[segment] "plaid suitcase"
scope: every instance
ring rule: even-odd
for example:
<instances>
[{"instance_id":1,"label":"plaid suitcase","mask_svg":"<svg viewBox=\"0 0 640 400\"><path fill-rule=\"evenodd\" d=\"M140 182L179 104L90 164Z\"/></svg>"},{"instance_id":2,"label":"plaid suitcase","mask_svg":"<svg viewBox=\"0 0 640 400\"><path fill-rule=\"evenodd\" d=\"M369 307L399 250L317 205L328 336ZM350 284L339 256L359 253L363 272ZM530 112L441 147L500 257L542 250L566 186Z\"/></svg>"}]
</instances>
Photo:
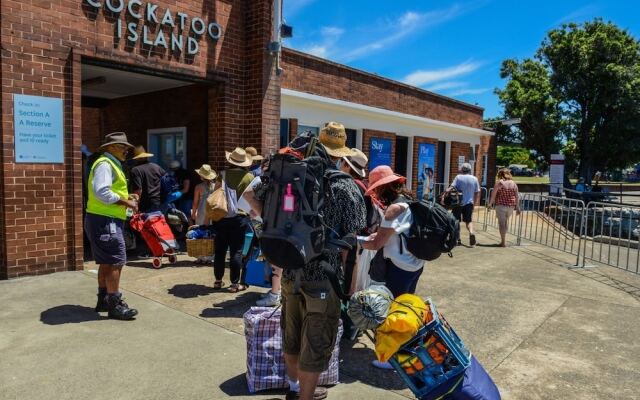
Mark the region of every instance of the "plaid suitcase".
<instances>
[{"instance_id":1,"label":"plaid suitcase","mask_svg":"<svg viewBox=\"0 0 640 400\"><path fill-rule=\"evenodd\" d=\"M284 358L282 350L282 338L280 326L280 320L281 310L265 307L253 307L243 315L247 348L247 368L246 377L249 391L253 393L264 390L275 389L284 389L288 387L286 376ZM328 369L321 374L319 380L319 385L334 385L338 383L339 373L339 344L343 332L342 321L340 321L337 338Z\"/></svg>"}]
</instances>

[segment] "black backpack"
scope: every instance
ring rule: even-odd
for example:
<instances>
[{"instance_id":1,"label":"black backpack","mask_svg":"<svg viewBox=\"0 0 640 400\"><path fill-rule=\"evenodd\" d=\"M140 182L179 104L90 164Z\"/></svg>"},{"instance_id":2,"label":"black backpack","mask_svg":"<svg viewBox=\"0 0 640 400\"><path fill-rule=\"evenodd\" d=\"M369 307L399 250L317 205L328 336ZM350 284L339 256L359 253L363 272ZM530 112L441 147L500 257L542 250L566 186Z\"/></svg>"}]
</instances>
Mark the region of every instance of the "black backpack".
<instances>
[{"instance_id":1,"label":"black backpack","mask_svg":"<svg viewBox=\"0 0 640 400\"><path fill-rule=\"evenodd\" d=\"M452 258L452 249L456 246L459 235L459 222L443 206L424 200L408 202L413 218L409 231L400 235L402 241L403 239L407 249L416 257L423 260L430 261L437 259L444 251ZM400 248L402 252L402 246Z\"/></svg>"},{"instance_id":2,"label":"black backpack","mask_svg":"<svg viewBox=\"0 0 640 400\"><path fill-rule=\"evenodd\" d=\"M260 246L267 261L273 265L286 269L299 269L320 256L327 250L349 249L351 246L334 230L325 224L323 211L329 184L334 179L352 179L349 175L336 170L321 146L315 146L315 138L310 138L310 142L304 152L310 155L302 159L290 154L276 154L271 159L269 168L264 174L267 182L262 216L263 222L263 229L260 239ZM293 200L285 201L285 197L293 196Z\"/></svg>"},{"instance_id":3,"label":"black backpack","mask_svg":"<svg viewBox=\"0 0 640 400\"><path fill-rule=\"evenodd\" d=\"M457 189L453 188L451 191L443 193L441 199L442 206L448 210L452 210L461 206L462 200L462 195Z\"/></svg>"}]
</instances>

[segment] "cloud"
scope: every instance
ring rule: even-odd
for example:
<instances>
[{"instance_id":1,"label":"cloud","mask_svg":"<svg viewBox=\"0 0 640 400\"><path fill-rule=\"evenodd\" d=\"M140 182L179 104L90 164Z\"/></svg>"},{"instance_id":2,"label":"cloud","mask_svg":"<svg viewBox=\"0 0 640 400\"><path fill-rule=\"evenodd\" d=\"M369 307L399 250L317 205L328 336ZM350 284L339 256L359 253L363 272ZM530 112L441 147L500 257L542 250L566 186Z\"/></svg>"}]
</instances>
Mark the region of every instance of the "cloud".
<instances>
[{"instance_id":1,"label":"cloud","mask_svg":"<svg viewBox=\"0 0 640 400\"><path fill-rule=\"evenodd\" d=\"M316 1L314 0L286 0L282 3L284 8L283 10L285 15L290 17L290 16L294 15L304 8Z\"/></svg>"},{"instance_id":2,"label":"cloud","mask_svg":"<svg viewBox=\"0 0 640 400\"><path fill-rule=\"evenodd\" d=\"M330 49L334 49L336 43L344 33L344 29L332 26L326 26L321 28L320 33L321 38L320 42L308 44L301 49L303 51L316 56L324 58L328 58L331 53Z\"/></svg>"},{"instance_id":3,"label":"cloud","mask_svg":"<svg viewBox=\"0 0 640 400\"><path fill-rule=\"evenodd\" d=\"M490 88L464 88L466 89L461 89L447 94L448 96L457 97L455 96L470 95L475 95L484 93L489 91L493 89Z\"/></svg>"},{"instance_id":4,"label":"cloud","mask_svg":"<svg viewBox=\"0 0 640 400\"><path fill-rule=\"evenodd\" d=\"M582 22L583 20L592 18L596 16L600 11L600 7L594 4L590 4L575 10L556 21L553 25L560 25L564 23L578 22Z\"/></svg>"},{"instance_id":5,"label":"cloud","mask_svg":"<svg viewBox=\"0 0 640 400\"><path fill-rule=\"evenodd\" d=\"M466 61L465 62L446 68L434 70L421 70L415 71L405 77L402 81L410 85L422 87L426 85L459 77L473 72L479 68L482 64L480 62Z\"/></svg>"},{"instance_id":6,"label":"cloud","mask_svg":"<svg viewBox=\"0 0 640 400\"><path fill-rule=\"evenodd\" d=\"M438 83L432 86L427 87L424 89L431 91L438 91L457 88L467 86L468 82L452 81L446 81L444 82Z\"/></svg>"},{"instance_id":7,"label":"cloud","mask_svg":"<svg viewBox=\"0 0 640 400\"><path fill-rule=\"evenodd\" d=\"M459 5L455 4L448 8L421 13L413 11L408 11L399 17L387 24L382 36L361 45L350 51L347 51L341 58L343 61L348 62L365 57L373 53L392 46L407 36L419 30L426 29L448 21L460 15L469 10L469 8L464 8Z\"/></svg>"}]
</instances>

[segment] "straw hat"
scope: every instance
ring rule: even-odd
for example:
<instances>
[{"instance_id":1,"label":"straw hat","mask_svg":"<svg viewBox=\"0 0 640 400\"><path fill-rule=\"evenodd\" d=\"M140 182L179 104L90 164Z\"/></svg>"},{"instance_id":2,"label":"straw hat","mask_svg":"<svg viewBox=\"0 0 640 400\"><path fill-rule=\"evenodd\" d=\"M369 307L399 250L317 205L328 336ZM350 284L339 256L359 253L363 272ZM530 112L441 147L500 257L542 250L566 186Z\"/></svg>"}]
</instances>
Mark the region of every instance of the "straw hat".
<instances>
[{"instance_id":1,"label":"straw hat","mask_svg":"<svg viewBox=\"0 0 640 400\"><path fill-rule=\"evenodd\" d=\"M216 179L218 175L217 174L212 168L209 164L203 164L200 168L195 170L196 173L204 179L208 180L212 180Z\"/></svg>"},{"instance_id":2,"label":"straw hat","mask_svg":"<svg viewBox=\"0 0 640 400\"><path fill-rule=\"evenodd\" d=\"M365 177L366 174L365 171L368 160L367 156L360 150L356 148L352 149L353 155L349 156L343 157L343 159L350 167L353 171L361 177Z\"/></svg>"},{"instance_id":3,"label":"straw hat","mask_svg":"<svg viewBox=\"0 0 640 400\"><path fill-rule=\"evenodd\" d=\"M264 159L264 157L260 155L259 156L257 150L255 147L249 146L251 147L246 147L245 150L248 155L251 156L253 161L260 161Z\"/></svg>"},{"instance_id":4,"label":"straw hat","mask_svg":"<svg viewBox=\"0 0 640 400\"><path fill-rule=\"evenodd\" d=\"M247 167L252 165L253 161L251 156L247 154L244 148L237 147L231 152L225 151L225 156L227 160L230 164L235 165L241 167Z\"/></svg>"},{"instance_id":5,"label":"straw hat","mask_svg":"<svg viewBox=\"0 0 640 400\"><path fill-rule=\"evenodd\" d=\"M181 167L181 162L177 160L172 160L169 164L169 169L174 170L180 169Z\"/></svg>"},{"instance_id":6,"label":"straw hat","mask_svg":"<svg viewBox=\"0 0 640 400\"><path fill-rule=\"evenodd\" d=\"M334 122L329 122L320 132L319 137L319 141L325 147L326 151L330 156L337 157L353 156L353 151L346 146L347 135L344 127L342 124Z\"/></svg>"},{"instance_id":7,"label":"straw hat","mask_svg":"<svg viewBox=\"0 0 640 400\"><path fill-rule=\"evenodd\" d=\"M135 147L134 152L134 156L131 158L136 160L138 159L149 158L154 156L154 154L148 153L146 152L145 148L141 145Z\"/></svg>"},{"instance_id":8,"label":"straw hat","mask_svg":"<svg viewBox=\"0 0 640 400\"><path fill-rule=\"evenodd\" d=\"M406 182L406 178L398 174L395 174L390 167L385 165L381 165L373 169L369 174L369 186L366 193L368 195L372 194L375 190L377 188L384 185L398 181L398 182L402 183Z\"/></svg>"},{"instance_id":9,"label":"straw hat","mask_svg":"<svg viewBox=\"0 0 640 400\"><path fill-rule=\"evenodd\" d=\"M117 144L122 144L134 149L134 146L128 142L127 135L123 132L114 132L107 134L104 138L103 144L100 147L101 150L110 145Z\"/></svg>"}]
</instances>

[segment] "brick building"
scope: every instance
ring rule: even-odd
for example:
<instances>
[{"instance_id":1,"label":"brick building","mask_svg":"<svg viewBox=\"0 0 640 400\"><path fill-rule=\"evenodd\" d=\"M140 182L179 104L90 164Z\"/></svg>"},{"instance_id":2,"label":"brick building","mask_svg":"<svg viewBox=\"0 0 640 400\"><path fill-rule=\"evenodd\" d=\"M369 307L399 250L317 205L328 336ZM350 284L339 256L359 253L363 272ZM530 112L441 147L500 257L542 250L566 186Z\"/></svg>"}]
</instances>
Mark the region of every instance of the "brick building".
<instances>
[{"instance_id":1,"label":"brick building","mask_svg":"<svg viewBox=\"0 0 640 400\"><path fill-rule=\"evenodd\" d=\"M489 133L480 130L483 109L285 48L280 55L283 74L276 75L277 55L266 50L272 40L273 0L2 0L0 4L1 52L1 123L2 169L0 173L0 279L62 271L82 269L83 257L82 210L83 144L95 152L103 135L112 131L125 131L133 144L144 144L162 164L177 158L190 170L207 161L217 168L223 166L224 150L240 145L257 147L265 153L276 149L290 135L301 129L319 128L331 119L343 122L350 130L352 144L368 152L379 143L390 163L404 168L416 188L418 177L418 149L421 143L434 143L436 179L448 182L456 168L459 155L474 161L478 177L493 176L495 147Z\"/></svg>"}]
</instances>

